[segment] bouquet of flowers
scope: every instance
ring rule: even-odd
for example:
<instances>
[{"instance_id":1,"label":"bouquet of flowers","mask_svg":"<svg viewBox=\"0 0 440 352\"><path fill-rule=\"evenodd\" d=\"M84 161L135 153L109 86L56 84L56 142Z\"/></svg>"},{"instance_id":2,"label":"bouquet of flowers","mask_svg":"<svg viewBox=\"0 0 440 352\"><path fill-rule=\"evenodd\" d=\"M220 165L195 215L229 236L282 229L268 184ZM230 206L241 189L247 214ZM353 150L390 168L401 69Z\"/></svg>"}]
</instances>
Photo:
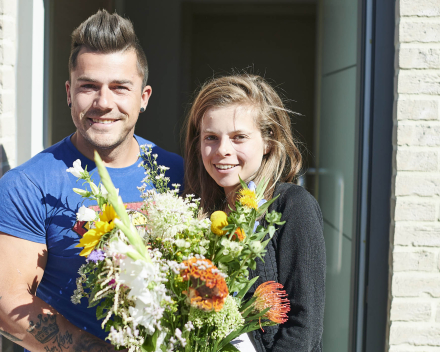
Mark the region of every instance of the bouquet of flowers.
<instances>
[{"instance_id":1,"label":"bouquet of flowers","mask_svg":"<svg viewBox=\"0 0 440 352\"><path fill-rule=\"evenodd\" d=\"M267 202L262 198L267 184L246 184L242 181L235 207L228 213L216 211L208 219L201 211L198 200L190 195L179 197L179 185L173 184L171 190L167 186L166 167L158 165L150 147L143 146L143 154L146 177L140 189L144 204L141 212L127 211L99 156L95 152L95 161L103 184L94 184L89 173L81 167L78 159L69 170L91 188L73 190L85 198L96 200L100 212L82 206L77 215L79 220L87 221L87 230L78 246L83 248L80 254L86 257L86 263L80 267L76 290L71 299L76 304L86 296L90 307L97 306L97 319L102 321L102 327L109 332L107 339L118 348L127 348L131 351L198 351L203 352L238 351L230 342L239 335L267 326L284 323L290 308L283 286L274 282L267 282L259 286L251 297L245 295L258 278L248 281L249 269L256 269L256 258L264 258L266 245L275 232L275 226L283 224L280 213L266 211L273 200ZM264 217L268 225L265 229L257 220Z\"/></svg>"}]
</instances>

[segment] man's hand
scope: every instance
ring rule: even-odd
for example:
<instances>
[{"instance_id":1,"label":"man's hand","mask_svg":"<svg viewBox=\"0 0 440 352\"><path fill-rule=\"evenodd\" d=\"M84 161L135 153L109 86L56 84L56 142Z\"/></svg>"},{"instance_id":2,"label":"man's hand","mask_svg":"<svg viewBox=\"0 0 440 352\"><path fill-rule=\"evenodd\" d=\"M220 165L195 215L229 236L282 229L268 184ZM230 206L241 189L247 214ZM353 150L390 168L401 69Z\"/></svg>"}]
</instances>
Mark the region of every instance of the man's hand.
<instances>
[{"instance_id":1,"label":"man's hand","mask_svg":"<svg viewBox=\"0 0 440 352\"><path fill-rule=\"evenodd\" d=\"M48 304L34 295L43 275L47 260L47 249L45 245L17 238L0 232L0 334L12 341L31 351L58 352L72 351L77 352L85 351L100 352L109 352L114 350L113 346L82 330L72 324Z\"/></svg>"}]
</instances>

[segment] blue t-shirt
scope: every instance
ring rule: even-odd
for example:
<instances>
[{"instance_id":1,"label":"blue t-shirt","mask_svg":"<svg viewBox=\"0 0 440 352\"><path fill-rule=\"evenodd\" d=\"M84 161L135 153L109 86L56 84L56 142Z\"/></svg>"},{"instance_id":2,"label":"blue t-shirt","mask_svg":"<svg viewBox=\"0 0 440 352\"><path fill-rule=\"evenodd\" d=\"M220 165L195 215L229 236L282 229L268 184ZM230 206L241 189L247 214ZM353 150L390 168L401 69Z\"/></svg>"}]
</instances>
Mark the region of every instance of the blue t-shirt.
<instances>
[{"instance_id":1,"label":"blue t-shirt","mask_svg":"<svg viewBox=\"0 0 440 352\"><path fill-rule=\"evenodd\" d=\"M0 232L34 242L46 244L48 252L47 264L36 295L49 304L76 326L104 339L107 334L100 327L101 321L97 321L95 309L88 307L87 299L83 297L81 305L74 305L71 301L71 297L76 287L79 267L85 263L85 258L78 255L82 248L75 247L86 230L77 224L76 213L81 205L90 206L96 205L96 202L86 201L71 190L75 188L83 188L82 181L76 182L77 178L66 171L76 159L81 159L81 166L89 171L95 184L99 183L100 179L95 163L82 155L71 142L70 136L40 153L22 165L6 173L0 180ZM141 186L141 182L144 177L144 168L138 166L140 160L131 166L123 168L107 168L114 184L128 209L138 210L142 200L137 186ZM142 138L135 136L139 145L149 144L153 145L153 153L158 154L157 163L171 168L165 174L171 178L170 183L180 183L183 187L183 160L179 155L168 152Z\"/></svg>"}]
</instances>

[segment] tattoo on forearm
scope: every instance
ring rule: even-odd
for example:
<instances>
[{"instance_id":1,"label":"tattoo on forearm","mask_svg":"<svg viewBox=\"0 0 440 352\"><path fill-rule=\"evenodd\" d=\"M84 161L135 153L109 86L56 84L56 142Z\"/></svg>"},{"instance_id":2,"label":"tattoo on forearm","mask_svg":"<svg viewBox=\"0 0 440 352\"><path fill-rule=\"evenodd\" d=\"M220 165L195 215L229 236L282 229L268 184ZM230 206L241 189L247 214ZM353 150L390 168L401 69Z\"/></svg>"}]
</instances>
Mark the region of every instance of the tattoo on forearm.
<instances>
[{"instance_id":1,"label":"tattoo on forearm","mask_svg":"<svg viewBox=\"0 0 440 352\"><path fill-rule=\"evenodd\" d=\"M67 331L64 334L60 333L58 325L56 321L56 315L48 313L44 318L43 314L39 314L37 323L30 321L27 331L34 336L36 340L42 344L45 344L50 342L52 343L45 347L46 352L61 352L65 349L69 348L73 343L72 334Z\"/></svg>"},{"instance_id":2,"label":"tattoo on forearm","mask_svg":"<svg viewBox=\"0 0 440 352\"><path fill-rule=\"evenodd\" d=\"M14 342L16 342L23 341L21 339L17 338L9 333L0 329L0 335L2 335L8 339Z\"/></svg>"}]
</instances>

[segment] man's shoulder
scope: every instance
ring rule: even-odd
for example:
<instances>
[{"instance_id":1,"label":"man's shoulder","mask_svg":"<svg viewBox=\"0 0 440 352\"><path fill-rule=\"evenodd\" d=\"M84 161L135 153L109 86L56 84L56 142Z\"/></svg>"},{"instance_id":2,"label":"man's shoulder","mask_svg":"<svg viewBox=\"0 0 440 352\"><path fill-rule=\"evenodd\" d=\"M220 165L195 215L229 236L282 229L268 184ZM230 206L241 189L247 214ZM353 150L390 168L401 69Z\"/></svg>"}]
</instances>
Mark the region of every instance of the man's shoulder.
<instances>
[{"instance_id":1,"label":"man's shoulder","mask_svg":"<svg viewBox=\"0 0 440 352\"><path fill-rule=\"evenodd\" d=\"M57 168L61 170L65 171L65 164L64 160L67 154L72 153L68 145L66 136L66 138L46 149L37 154L27 161L20 165L8 171L0 180L18 177L26 175L27 177L38 180L39 177L47 173L52 174Z\"/></svg>"},{"instance_id":2,"label":"man's shoulder","mask_svg":"<svg viewBox=\"0 0 440 352\"><path fill-rule=\"evenodd\" d=\"M166 172L166 176L170 177L171 183L177 183L183 185L184 166L183 159L180 155L166 150L147 140L141 137L135 136L140 146L147 145L151 146L152 150L152 154L157 154L157 164L168 167L170 169Z\"/></svg>"}]
</instances>

